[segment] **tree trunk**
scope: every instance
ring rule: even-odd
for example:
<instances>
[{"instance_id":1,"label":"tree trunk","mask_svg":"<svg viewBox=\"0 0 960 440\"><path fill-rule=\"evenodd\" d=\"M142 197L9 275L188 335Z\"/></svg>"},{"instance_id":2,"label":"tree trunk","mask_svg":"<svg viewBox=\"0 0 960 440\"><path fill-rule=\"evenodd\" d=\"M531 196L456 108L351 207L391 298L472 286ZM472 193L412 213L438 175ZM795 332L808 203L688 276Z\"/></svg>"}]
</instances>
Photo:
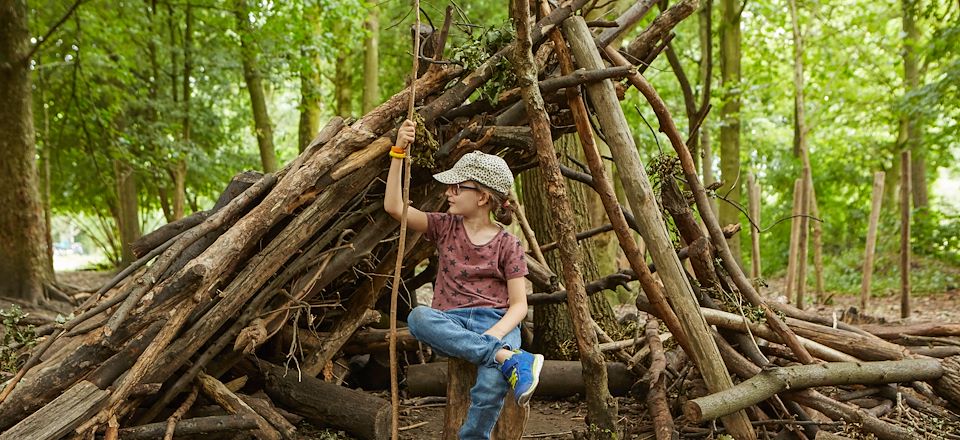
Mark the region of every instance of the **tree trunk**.
<instances>
[{"instance_id":1,"label":"tree trunk","mask_svg":"<svg viewBox=\"0 0 960 440\"><path fill-rule=\"evenodd\" d=\"M344 42L339 47L335 58L334 87L334 101L336 114L346 118L352 116L352 77L351 49L348 42ZM338 35L347 31L340 25Z\"/></svg>"},{"instance_id":2,"label":"tree trunk","mask_svg":"<svg viewBox=\"0 0 960 440\"><path fill-rule=\"evenodd\" d=\"M193 12L192 7L188 2L185 7L185 25L183 41L184 66L182 81L182 108L184 113L182 124L182 139L184 147L189 148L191 140L191 102L192 88L190 77L193 67ZM185 151L173 169L174 183L173 206L173 219L178 220L184 217L185 213L186 185L186 177L188 168Z\"/></svg>"},{"instance_id":3,"label":"tree trunk","mask_svg":"<svg viewBox=\"0 0 960 440\"><path fill-rule=\"evenodd\" d=\"M730 202L739 205L741 200L740 187L740 143L741 45L740 17L743 5L740 0L722 0L720 5L722 20L720 28L721 87L724 91L720 115L721 124L720 133L720 160L721 178L724 184L717 190L718 194L725 195ZM721 225L739 224L739 212L735 206L721 201L719 205L719 221ZM742 261L739 234L727 239L731 252L742 268Z\"/></svg>"},{"instance_id":4,"label":"tree trunk","mask_svg":"<svg viewBox=\"0 0 960 440\"><path fill-rule=\"evenodd\" d=\"M25 2L3 2L0 6L0 61L0 112L0 151L4 152L0 164L0 206L4 207L0 212L0 289L5 295L34 303L42 299L44 283L53 278L47 263L47 246L35 158L36 153L33 120L31 82L28 60L24 59L29 49L28 8Z\"/></svg>"},{"instance_id":5,"label":"tree trunk","mask_svg":"<svg viewBox=\"0 0 960 440\"><path fill-rule=\"evenodd\" d=\"M712 21L713 0L704 1L698 14L698 33L700 49L699 73L701 112L710 104L712 85L713 59L712 46L713 42ZM711 141L706 116L701 124L700 131L698 137L700 144L700 157L693 156L702 171L704 178L704 184L709 185L713 183Z\"/></svg>"},{"instance_id":6,"label":"tree trunk","mask_svg":"<svg viewBox=\"0 0 960 440\"><path fill-rule=\"evenodd\" d=\"M922 143L922 124L921 115L917 112L908 112L900 117L906 120L907 135L905 148L911 150L911 183L914 208L922 208L928 206L928 194L925 157L925 149ZM903 15L902 21L903 37L904 37L902 55L904 67L904 96L919 89L920 84L920 75L918 49L920 45L921 34L916 22L917 9L919 5L916 0L901 0Z\"/></svg>"},{"instance_id":7,"label":"tree trunk","mask_svg":"<svg viewBox=\"0 0 960 440\"><path fill-rule=\"evenodd\" d=\"M304 151L317 134L320 127L320 119L321 115L320 106L320 75L319 71L320 61L317 51L314 47L314 41L319 35L319 23L308 24L309 28L306 32L310 34L300 52L303 62L299 73L300 77L300 93L301 93L298 147L300 152Z\"/></svg>"},{"instance_id":8,"label":"tree trunk","mask_svg":"<svg viewBox=\"0 0 960 440\"><path fill-rule=\"evenodd\" d=\"M258 143L262 167L265 173L271 173L277 171L277 162L274 144L272 123L266 105L266 101L258 59L258 50L250 24L247 0L235 0L236 16L241 45L241 58L245 81L250 97L254 120L255 135Z\"/></svg>"},{"instance_id":9,"label":"tree trunk","mask_svg":"<svg viewBox=\"0 0 960 440\"><path fill-rule=\"evenodd\" d=\"M50 151L51 147L49 141L49 109L41 103L46 102L45 95L47 85L44 80L44 76L39 66L40 60L36 59L38 64L37 69L39 83L37 88L40 93L41 105L43 109L43 130L41 138L41 148L38 148L39 158L39 165L38 170L39 174L40 192L44 221L46 241L46 262L47 266L46 270L51 274L55 274L53 267L52 209L51 206L51 182Z\"/></svg>"},{"instance_id":10,"label":"tree trunk","mask_svg":"<svg viewBox=\"0 0 960 440\"><path fill-rule=\"evenodd\" d=\"M133 252L131 246L141 235L139 216L138 191L135 173L130 164L117 158L114 163L115 186L117 197L117 206L116 215L117 225L120 233L121 253L121 265L125 267L137 259Z\"/></svg>"},{"instance_id":11,"label":"tree trunk","mask_svg":"<svg viewBox=\"0 0 960 440\"><path fill-rule=\"evenodd\" d=\"M793 76L795 92L794 97L794 154L800 156L802 161L799 221L799 244L797 260L796 289L796 307L803 309L805 295L808 255L809 217L812 196L812 173L807 142L807 128L805 116L805 102L804 89L805 85L803 60L804 52L803 38L800 26L798 9L795 0L790 0L789 4L792 27L794 56L794 71Z\"/></svg>"},{"instance_id":12,"label":"tree trunk","mask_svg":"<svg viewBox=\"0 0 960 440\"><path fill-rule=\"evenodd\" d=\"M367 21L366 26L368 33L364 42L365 51L364 64L364 72L362 106L362 110L364 114L376 107L380 103L379 82L379 9L375 4L370 6L370 10Z\"/></svg>"},{"instance_id":13,"label":"tree trunk","mask_svg":"<svg viewBox=\"0 0 960 440\"><path fill-rule=\"evenodd\" d=\"M534 321L535 329L533 349L550 359L567 360L577 359L578 355L574 343L574 333L566 303L537 305L534 309ZM545 182L539 169L532 169L523 173L521 180L521 193L528 220L536 236L541 243L556 242L556 235L552 226L552 218L549 213L549 204L548 195L543 192ZM603 294L590 295L590 313L606 332L619 335L619 326L613 314L609 302ZM575 229L580 230L590 229L590 222L586 215L585 197L587 189L582 185L570 185L568 189L569 200L575 215ZM554 145L562 157L574 157L583 155L574 134L569 134L558 139ZM583 255L582 268L585 279L590 280L598 279L601 275L594 260L594 252L588 252L588 242L583 242L580 247ZM561 265L558 252L552 252L545 255L552 272L560 274ZM571 165L568 158L566 165Z\"/></svg>"}]
</instances>

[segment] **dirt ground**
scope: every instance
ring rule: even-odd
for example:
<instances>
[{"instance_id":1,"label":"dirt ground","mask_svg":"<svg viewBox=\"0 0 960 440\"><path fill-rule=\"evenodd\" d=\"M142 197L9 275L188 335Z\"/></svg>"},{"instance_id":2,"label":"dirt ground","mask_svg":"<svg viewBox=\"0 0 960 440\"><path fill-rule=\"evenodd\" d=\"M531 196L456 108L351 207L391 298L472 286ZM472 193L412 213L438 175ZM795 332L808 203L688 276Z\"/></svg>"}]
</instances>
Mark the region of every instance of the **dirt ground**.
<instances>
[{"instance_id":1,"label":"dirt ground","mask_svg":"<svg viewBox=\"0 0 960 440\"><path fill-rule=\"evenodd\" d=\"M580 395L567 399L552 401L536 399L531 404L532 411L524 432L524 439L572 439L574 430L583 429L586 407ZM423 403L417 399L408 399L401 413L401 439L434 439L442 437L444 403ZM960 289L939 294L917 296L912 299L913 315L905 322L960 322ZM618 398L622 426L628 426L628 438L644 439L653 437L649 427L649 420L642 403L628 396ZM900 322L900 298L896 296L872 297L866 312L867 316L884 319L888 322ZM99 272L64 272L57 275L60 281L85 290L94 289L109 278L111 274ZM852 295L827 295L828 305L808 306L825 315L835 314L839 316L850 307L859 305L859 298ZM782 280L773 280L763 293L770 301L786 301L781 292ZM311 429L302 430L304 439L348 439L351 437L329 433L321 434L308 433ZM625 314L635 310L629 305L616 308L618 314ZM390 399L385 391L374 392Z\"/></svg>"}]
</instances>

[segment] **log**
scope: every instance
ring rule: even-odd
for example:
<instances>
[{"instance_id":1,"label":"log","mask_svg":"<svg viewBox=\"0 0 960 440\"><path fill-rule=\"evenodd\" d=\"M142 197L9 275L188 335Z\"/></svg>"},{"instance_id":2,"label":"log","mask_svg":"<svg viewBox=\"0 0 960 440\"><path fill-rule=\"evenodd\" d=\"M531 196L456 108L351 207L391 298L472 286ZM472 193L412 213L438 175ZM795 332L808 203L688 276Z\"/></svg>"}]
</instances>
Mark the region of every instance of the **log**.
<instances>
[{"instance_id":1,"label":"log","mask_svg":"<svg viewBox=\"0 0 960 440\"><path fill-rule=\"evenodd\" d=\"M895 339L905 335L935 337L960 337L960 323L919 323L915 324L865 324L857 326L869 333L884 339Z\"/></svg>"},{"instance_id":2,"label":"log","mask_svg":"<svg viewBox=\"0 0 960 440\"><path fill-rule=\"evenodd\" d=\"M90 417L106 399L110 393L87 381L80 381L46 405L34 412L0 435L0 440L20 440L24 439L39 440L56 440L70 432L76 424Z\"/></svg>"},{"instance_id":3,"label":"log","mask_svg":"<svg viewBox=\"0 0 960 440\"><path fill-rule=\"evenodd\" d=\"M238 415L227 415L225 416L216 416L198 417L179 421L173 431L174 437L211 434L230 431L231 432L252 430L257 428L257 420ZM167 422L160 422L119 429L120 439L127 440L148 440L162 438L167 428Z\"/></svg>"},{"instance_id":4,"label":"log","mask_svg":"<svg viewBox=\"0 0 960 440\"><path fill-rule=\"evenodd\" d=\"M938 379L945 373L938 360L927 359L915 359L911 360L852 363L834 363L765 369L758 374L728 390L688 401L684 406L684 416L698 423L718 418L724 415L756 404L786 390L793 390L824 386L831 386L857 384L874 384L917 381L928 381Z\"/></svg>"},{"instance_id":5,"label":"log","mask_svg":"<svg viewBox=\"0 0 960 440\"><path fill-rule=\"evenodd\" d=\"M298 372L294 370L286 371L281 367L270 364L264 361L258 361L257 365L263 373L265 380L265 391L275 403L288 410L303 417L317 426L341 429L362 440L381 440L389 438L391 410L390 402L367 393L332 384L316 378L307 376L298 377Z\"/></svg>"},{"instance_id":6,"label":"log","mask_svg":"<svg viewBox=\"0 0 960 440\"><path fill-rule=\"evenodd\" d=\"M142 236L134 242L130 244L130 248L134 255L139 258L147 254L153 249L179 234L199 224L212 214L210 211L199 211L188 216L164 225L149 233Z\"/></svg>"},{"instance_id":7,"label":"log","mask_svg":"<svg viewBox=\"0 0 960 440\"><path fill-rule=\"evenodd\" d=\"M894 440L912 438L912 431L879 419L867 412L852 406L839 402L813 390L809 389L793 393L785 393L784 397L799 404L820 412L832 419L858 424L871 433L884 440ZM753 364L741 355L721 338L717 337L718 344L723 353L731 372L741 377L749 378L761 372L761 368Z\"/></svg>"},{"instance_id":8,"label":"log","mask_svg":"<svg viewBox=\"0 0 960 440\"><path fill-rule=\"evenodd\" d=\"M296 433L296 427L281 414L266 397L260 398L241 394L237 394L239 398L274 427L280 434L284 440L296 440L298 437Z\"/></svg>"},{"instance_id":9,"label":"log","mask_svg":"<svg viewBox=\"0 0 960 440\"><path fill-rule=\"evenodd\" d=\"M475 365L460 359L452 358L447 363L447 384L446 403L444 414L443 440L457 440L459 430L466 416L469 407L471 403L470 390L476 381L477 370ZM529 413L529 406L523 408L519 406L513 396L512 390L507 391L499 418L491 435L491 440L517 440L522 436Z\"/></svg>"},{"instance_id":10,"label":"log","mask_svg":"<svg viewBox=\"0 0 960 440\"><path fill-rule=\"evenodd\" d=\"M944 370L943 376L937 381L934 389L937 394L941 397L952 403L953 406L960 410L960 356L953 356L942 361L942 366Z\"/></svg>"},{"instance_id":11,"label":"log","mask_svg":"<svg viewBox=\"0 0 960 440\"><path fill-rule=\"evenodd\" d=\"M547 398L554 398L567 397L577 394L584 394L582 367L579 361L568 361L546 360L541 373L540 382L535 392L535 396ZM408 366L406 372L408 392L411 397L428 396L446 396L447 378L446 372L448 367L446 362L433 362L425 364L416 364ZM615 396L625 396L636 379L623 363L607 362L606 367L608 377L609 392Z\"/></svg>"},{"instance_id":12,"label":"log","mask_svg":"<svg viewBox=\"0 0 960 440\"><path fill-rule=\"evenodd\" d=\"M203 392L209 397L215 401L229 413L234 415L238 415L255 421L259 434L257 438L271 440L279 440L282 438L279 432L265 419L217 379L211 376L201 372L196 378Z\"/></svg>"}]
</instances>

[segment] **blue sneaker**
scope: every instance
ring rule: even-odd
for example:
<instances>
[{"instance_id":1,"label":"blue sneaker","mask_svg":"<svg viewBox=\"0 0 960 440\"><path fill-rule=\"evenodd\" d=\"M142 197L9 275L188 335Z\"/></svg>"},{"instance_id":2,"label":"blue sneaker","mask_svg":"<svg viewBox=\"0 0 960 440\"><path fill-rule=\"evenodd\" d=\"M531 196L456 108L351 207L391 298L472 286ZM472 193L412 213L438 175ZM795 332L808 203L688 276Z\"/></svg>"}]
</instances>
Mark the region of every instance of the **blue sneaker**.
<instances>
[{"instance_id":1,"label":"blue sneaker","mask_svg":"<svg viewBox=\"0 0 960 440\"><path fill-rule=\"evenodd\" d=\"M527 405L535 390L539 382L539 377L544 361L543 355L539 354L534 354L521 350L513 350L514 354L503 362L499 367L501 372L508 381L513 389L517 403L521 406Z\"/></svg>"}]
</instances>

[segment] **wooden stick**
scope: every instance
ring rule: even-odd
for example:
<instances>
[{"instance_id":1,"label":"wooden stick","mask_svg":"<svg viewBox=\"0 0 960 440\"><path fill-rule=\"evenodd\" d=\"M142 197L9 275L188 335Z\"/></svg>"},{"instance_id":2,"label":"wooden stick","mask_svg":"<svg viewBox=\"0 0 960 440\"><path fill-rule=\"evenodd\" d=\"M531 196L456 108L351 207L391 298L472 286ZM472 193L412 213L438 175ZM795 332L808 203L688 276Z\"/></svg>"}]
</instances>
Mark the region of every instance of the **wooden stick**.
<instances>
[{"instance_id":1,"label":"wooden stick","mask_svg":"<svg viewBox=\"0 0 960 440\"><path fill-rule=\"evenodd\" d=\"M760 187L755 175L752 173L748 175L748 185L747 183L750 216L753 224L760 225ZM751 260L751 277L756 279L761 277L760 232L757 226L750 226L752 249Z\"/></svg>"},{"instance_id":2,"label":"wooden stick","mask_svg":"<svg viewBox=\"0 0 960 440\"><path fill-rule=\"evenodd\" d=\"M796 285L796 307L803 310L805 301L807 274L809 229L809 214L810 195L812 184L809 162L805 161L805 165L802 172L801 182L801 190L800 209L797 258L797 269L795 277Z\"/></svg>"},{"instance_id":3,"label":"wooden stick","mask_svg":"<svg viewBox=\"0 0 960 440\"><path fill-rule=\"evenodd\" d=\"M186 436L194 434L208 434L226 431L245 431L257 428L255 420L236 415L227 415L225 416L212 416L187 419L177 424L173 436ZM120 429L120 437L125 440L144 440L155 439L165 433L167 422L154 423Z\"/></svg>"},{"instance_id":4,"label":"wooden stick","mask_svg":"<svg viewBox=\"0 0 960 440\"><path fill-rule=\"evenodd\" d=\"M860 305L861 313L866 313L869 299L875 252L879 218L883 195L883 191L885 174L882 170L874 174L871 207L868 229L866 240L861 292Z\"/></svg>"},{"instance_id":5,"label":"wooden stick","mask_svg":"<svg viewBox=\"0 0 960 440\"><path fill-rule=\"evenodd\" d=\"M648 408L655 427L656 440L672 440L675 430L674 421L670 412L669 405L666 394L666 377L664 373L666 362L659 333L659 323L652 315L648 315L645 331L645 337L651 356L649 393L647 398Z\"/></svg>"},{"instance_id":6,"label":"wooden stick","mask_svg":"<svg viewBox=\"0 0 960 440\"><path fill-rule=\"evenodd\" d=\"M901 275L901 318L906 318L911 315L910 296L911 292L910 273L910 267L911 251L910 246L911 198L912 194L911 183L911 152L905 149L901 154L901 192L900 190L901 214L900 269Z\"/></svg>"},{"instance_id":7,"label":"wooden stick","mask_svg":"<svg viewBox=\"0 0 960 440\"><path fill-rule=\"evenodd\" d=\"M411 166L410 151L409 150L403 159L404 166L403 203L397 255L391 290L390 317L390 344L389 349L391 384L391 403L392 407L391 428L391 440L399 440L399 404L398 363L396 342L398 296L406 238L408 217L409 194ZM407 119L413 120L415 115L415 89L419 67L420 47L420 0L414 0L414 7L416 15L414 38L413 59L411 73L411 90L409 98ZM409 145L407 149L412 150L413 145Z\"/></svg>"},{"instance_id":8,"label":"wooden stick","mask_svg":"<svg viewBox=\"0 0 960 440\"><path fill-rule=\"evenodd\" d=\"M785 285L785 295L789 303L794 295L797 266L800 222L799 221L801 196L803 184L801 179L795 179L794 184L792 214L790 239L788 251L788 261ZM802 306L797 306L798 309L802 310Z\"/></svg>"},{"instance_id":9,"label":"wooden stick","mask_svg":"<svg viewBox=\"0 0 960 440\"><path fill-rule=\"evenodd\" d=\"M199 385L195 384L188 395L188 396L184 401L166 421L166 429L163 438L166 440L172 440L175 432L175 429L178 423L186 413L192 406L199 394Z\"/></svg>"},{"instance_id":10,"label":"wooden stick","mask_svg":"<svg viewBox=\"0 0 960 440\"><path fill-rule=\"evenodd\" d=\"M532 52L532 39L528 2L524 0L511 0L511 18L516 30L515 46L511 52L511 60L524 98L534 143L549 199L550 211L553 217L558 239L563 280L568 292L567 302L584 371L588 415L592 424L602 429L616 431L617 421L617 405L607 389L607 373L603 363L603 357L597 346L597 337L590 325L591 318L581 272L581 260L573 229L572 212L552 141L550 123L537 83L537 75ZM579 16L570 19L583 22Z\"/></svg>"},{"instance_id":11,"label":"wooden stick","mask_svg":"<svg viewBox=\"0 0 960 440\"><path fill-rule=\"evenodd\" d=\"M717 418L727 413L751 406L789 389L794 390L823 386L831 386L857 384L877 384L916 381L936 380L944 374L938 359L911 359L909 360L869 362L847 362L765 369L758 374L728 390L688 401L684 406L684 414L688 419L698 423Z\"/></svg>"}]
</instances>

